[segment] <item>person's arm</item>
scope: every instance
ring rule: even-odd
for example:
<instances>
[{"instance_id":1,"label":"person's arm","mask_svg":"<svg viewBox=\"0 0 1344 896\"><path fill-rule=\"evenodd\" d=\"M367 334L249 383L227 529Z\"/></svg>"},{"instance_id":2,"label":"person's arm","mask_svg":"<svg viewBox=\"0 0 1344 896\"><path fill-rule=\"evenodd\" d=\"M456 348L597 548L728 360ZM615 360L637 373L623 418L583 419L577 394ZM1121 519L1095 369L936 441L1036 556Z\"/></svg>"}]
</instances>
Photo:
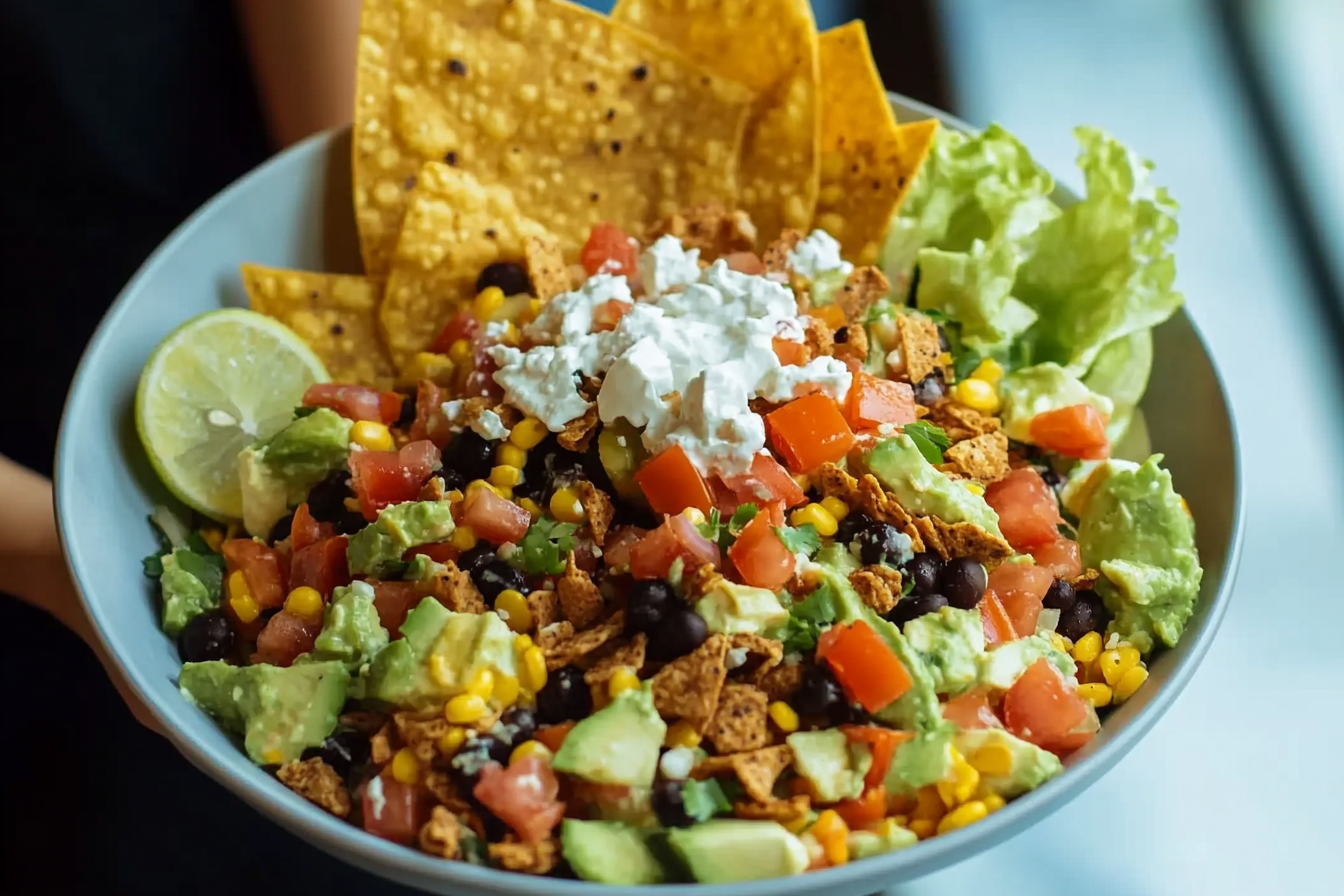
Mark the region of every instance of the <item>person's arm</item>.
<instances>
[{"instance_id":1,"label":"person's arm","mask_svg":"<svg viewBox=\"0 0 1344 896\"><path fill-rule=\"evenodd\" d=\"M274 145L280 150L318 131L350 122L352 115L361 0L237 0L238 15L251 60L254 77Z\"/></svg>"}]
</instances>

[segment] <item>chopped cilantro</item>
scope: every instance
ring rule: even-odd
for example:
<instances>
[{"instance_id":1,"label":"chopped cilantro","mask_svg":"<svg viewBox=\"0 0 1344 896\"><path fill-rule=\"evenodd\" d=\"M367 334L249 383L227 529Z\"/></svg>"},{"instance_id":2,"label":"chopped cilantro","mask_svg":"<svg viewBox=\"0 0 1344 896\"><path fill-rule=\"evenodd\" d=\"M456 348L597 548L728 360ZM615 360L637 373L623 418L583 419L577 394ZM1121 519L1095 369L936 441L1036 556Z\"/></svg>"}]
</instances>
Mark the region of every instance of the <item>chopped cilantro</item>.
<instances>
[{"instance_id":1,"label":"chopped cilantro","mask_svg":"<svg viewBox=\"0 0 1344 896\"><path fill-rule=\"evenodd\" d=\"M306 407L302 406L300 407L296 407L294 411L294 419L300 419L310 415L316 411L317 407Z\"/></svg>"},{"instance_id":2,"label":"chopped cilantro","mask_svg":"<svg viewBox=\"0 0 1344 896\"><path fill-rule=\"evenodd\" d=\"M745 503L738 506L726 524L719 528L717 539L720 549L726 551L733 543L743 530L759 512L758 506L753 503Z\"/></svg>"},{"instance_id":3,"label":"chopped cilantro","mask_svg":"<svg viewBox=\"0 0 1344 896\"><path fill-rule=\"evenodd\" d=\"M520 542L520 549L515 556L519 558L525 572L532 574L559 575L565 570L565 559L576 543L572 535L577 528L574 524L564 523L543 517L537 520L529 529Z\"/></svg>"},{"instance_id":4,"label":"chopped cilantro","mask_svg":"<svg viewBox=\"0 0 1344 896\"><path fill-rule=\"evenodd\" d=\"M823 626L833 623L836 617L835 593L829 584L824 584L805 599L794 604L790 609L790 615L782 642L786 653L806 653L814 648Z\"/></svg>"},{"instance_id":5,"label":"chopped cilantro","mask_svg":"<svg viewBox=\"0 0 1344 896\"><path fill-rule=\"evenodd\" d=\"M718 542L722 523L720 511L716 508L712 508L706 522L697 525L698 530L702 536L711 541Z\"/></svg>"},{"instance_id":6,"label":"chopped cilantro","mask_svg":"<svg viewBox=\"0 0 1344 896\"><path fill-rule=\"evenodd\" d=\"M712 778L702 781L688 780L684 783L682 793L685 813L696 822L705 822L717 815L730 813L733 807L724 790L717 780Z\"/></svg>"},{"instance_id":7,"label":"chopped cilantro","mask_svg":"<svg viewBox=\"0 0 1344 896\"><path fill-rule=\"evenodd\" d=\"M968 378L984 359L978 352L969 349L956 357L954 367L956 379L960 380Z\"/></svg>"},{"instance_id":8,"label":"chopped cilantro","mask_svg":"<svg viewBox=\"0 0 1344 896\"><path fill-rule=\"evenodd\" d=\"M931 464L936 465L944 462L943 451L950 446L951 442L945 431L937 426L922 420L903 425L902 431L905 435L909 436L925 459Z\"/></svg>"},{"instance_id":9,"label":"chopped cilantro","mask_svg":"<svg viewBox=\"0 0 1344 896\"><path fill-rule=\"evenodd\" d=\"M147 556L142 559L142 564L144 573L147 577L156 579L162 576L163 572L163 568L161 556L158 553Z\"/></svg>"},{"instance_id":10,"label":"chopped cilantro","mask_svg":"<svg viewBox=\"0 0 1344 896\"><path fill-rule=\"evenodd\" d=\"M791 553L802 553L810 556L820 548L821 544L820 536L815 526L810 523L806 523L796 528L785 526L772 528L780 540Z\"/></svg>"},{"instance_id":11,"label":"chopped cilantro","mask_svg":"<svg viewBox=\"0 0 1344 896\"><path fill-rule=\"evenodd\" d=\"M804 654L815 648L820 632L820 626L814 623L809 622L790 616L781 640L784 653L793 653Z\"/></svg>"},{"instance_id":12,"label":"chopped cilantro","mask_svg":"<svg viewBox=\"0 0 1344 896\"><path fill-rule=\"evenodd\" d=\"M902 598L908 596L913 590L915 583L913 577L907 574L904 579L900 596Z\"/></svg>"}]
</instances>

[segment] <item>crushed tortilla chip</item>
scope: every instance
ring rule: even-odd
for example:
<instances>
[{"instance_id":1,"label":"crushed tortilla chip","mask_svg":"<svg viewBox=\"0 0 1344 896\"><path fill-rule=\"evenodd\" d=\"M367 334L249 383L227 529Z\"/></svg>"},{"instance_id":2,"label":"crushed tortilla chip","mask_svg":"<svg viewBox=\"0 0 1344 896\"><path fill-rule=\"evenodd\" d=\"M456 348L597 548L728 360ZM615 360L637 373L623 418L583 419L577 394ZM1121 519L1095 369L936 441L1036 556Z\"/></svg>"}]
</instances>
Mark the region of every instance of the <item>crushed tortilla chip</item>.
<instances>
[{"instance_id":1,"label":"crushed tortilla chip","mask_svg":"<svg viewBox=\"0 0 1344 896\"><path fill-rule=\"evenodd\" d=\"M795 795L788 799L770 799L760 802L751 802L739 801L734 806L734 817L747 820L774 821L787 827L801 822L806 819L811 809L811 801L808 795Z\"/></svg>"},{"instance_id":2,"label":"crushed tortilla chip","mask_svg":"<svg viewBox=\"0 0 1344 896\"><path fill-rule=\"evenodd\" d=\"M950 372L940 360L943 354L936 322L921 314L911 313L896 314L895 321L898 333L898 344L901 350L905 368L904 375L909 382L917 385L936 371L942 371L946 382L951 382Z\"/></svg>"},{"instance_id":3,"label":"crushed tortilla chip","mask_svg":"<svg viewBox=\"0 0 1344 896\"><path fill-rule=\"evenodd\" d=\"M559 841L551 839L539 843L519 842L496 842L488 844L488 853L491 859L497 862L501 868L511 871L536 875L545 875L555 869L559 862L561 854Z\"/></svg>"},{"instance_id":4,"label":"crushed tortilla chip","mask_svg":"<svg viewBox=\"0 0 1344 896\"><path fill-rule=\"evenodd\" d=\"M755 683L767 696L772 701L789 699L801 688L804 672L803 663L781 663L770 667L763 666L755 676Z\"/></svg>"},{"instance_id":5,"label":"crushed tortilla chip","mask_svg":"<svg viewBox=\"0 0 1344 896\"><path fill-rule=\"evenodd\" d=\"M588 669L584 675L585 683L591 686L604 686L619 669L626 667L638 675L645 663L647 644L647 635L641 632L636 634L631 640L619 646Z\"/></svg>"},{"instance_id":6,"label":"crushed tortilla chip","mask_svg":"<svg viewBox=\"0 0 1344 896\"><path fill-rule=\"evenodd\" d=\"M880 615L884 615L894 609L901 596L902 586L902 574L897 570L881 564L871 564L851 573L849 581L866 605Z\"/></svg>"},{"instance_id":7,"label":"crushed tortilla chip","mask_svg":"<svg viewBox=\"0 0 1344 896\"><path fill-rule=\"evenodd\" d=\"M810 316L806 318L804 330L804 340L806 345L808 358L813 359L832 355L834 348L834 336L830 327L820 318Z\"/></svg>"},{"instance_id":8,"label":"crushed tortilla chip","mask_svg":"<svg viewBox=\"0 0 1344 896\"><path fill-rule=\"evenodd\" d=\"M422 502L428 501L433 502L442 500L446 493L444 487L444 480L439 476L431 476L430 478L421 489L418 496L418 500Z\"/></svg>"},{"instance_id":9,"label":"crushed tortilla chip","mask_svg":"<svg viewBox=\"0 0 1344 896\"><path fill-rule=\"evenodd\" d=\"M842 309L847 323L862 326L866 320L868 309L876 302L887 297L889 290L889 286L886 276L875 266L864 266L855 269L847 278L844 285L836 296L836 301Z\"/></svg>"},{"instance_id":10,"label":"crushed tortilla chip","mask_svg":"<svg viewBox=\"0 0 1344 896\"><path fill-rule=\"evenodd\" d=\"M574 626L567 620L560 620L543 626L539 626L535 643L545 652L551 652L558 651L560 645L572 639L575 634ZM556 668L565 664L559 663Z\"/></svg>"},{"instance_id":11,"label":"crushed tortilla chip","mask_svg":"<svg viewBox=\"0 0 1344 896\"><path fill-rule=\"evenodd\" d=\"M431 594L453 612L478 614L486 612L487 608L483 597L467 572L459 568L454 561L450 560L444 564L445 569L435 574L431 580Z\"/></svg>"},{"instance_id":12,"label":"crushed tortilla chip","mask_svg":"<svg viewBox=\"0 0 1344 896\"><path fill-rule=\"evenodd\" d=\"M292 761L281 766L277 772L277 778L293 792L339 818L347 818L351 809L351 800L345 783L341 776L319 756L303 761Z\"/></svg>"},{"instance_id":13,"label":"crushed tortilla chip","mask_svg":"<svg viewBox=\"0 0 1344 896\"><path fill-rule=\"evenodd\" d=\"M1011 471L1008 455L1008 439L1004 433L997 431L983 434L957 442L944 451L944 456L956 471L969 478L987 484L1003 479Z\"/></svg>"},{"instance_id":14,"label":"crushed tortilla chip","mask_svg":"<svg viewBox=\"0 0 1344 896\"><path fill-rule=\"evenodd\" d=\"M1000 427L999 422L995 417L956 402L949 398L943 398L934 403L928 410L928 420L944 430L952 442L956 443L988 433L997 432ZM1010 454L1010 466L1014 465Z\"/></svg>"},{"instance_id":15,"label":"crushed tortilla chip","mask_svg":"<svg viewBox=\"0 0 1344 896\"><path fill-rule=\"evenodd\" d=\"M871 474L865 474L864 478L858 483L857 492L859 506L870 516L879 521L889 523L899 529L911 539L913 552L918 553L925 551L919 528L914 524L915 517L908 513L895 497L884 489L879 481Z\"/></svg>"},{"instance_id":16,"label":"crushed tortilla chip","mask_svg":"<svg viewBox=\"0 0 1344 896\"><path fill-rule=\"evenodd\" d=\"M653 240L665 235L675 236L682 244L684 251L699 250L701 261L710 262L730 253L754 250L759 233L746 211L729 211L720 203L708 203L675 212L659 224L650 235Z\"/></svg>"},{"instance_id":17,"label":"crushed tortilla chip","mask_svg":"<svg viewBox=\"0 0 1344 896\"><path fill-rule=\"evenodd\" d=\"M554 591L548 590L531 591L527 596L527 604L532 617L534 627L539 630L549 626L560 618L558 595Z\"/></svg>"},{"instance_id":18,"label":"crushed tortilla chip","mask_svg":"<svg viewBox=\"0 0 1344 896\"><path fill-rule=\"evenodd\" d=\"M370 739L370 760L377 765L383 765L390 762L395 752L392 746L393 727L391 723L387 721Z\"/></svg>"},{"instance_id":19,"label":"crushed tortilla chip","mask_svg":"<svg viewBox=\"0 0 1344 896\"><path fill-rule=\"evenodd\" d=\"M1068 580L1071 585L1077 590L1092 590L1095 584L1101 577L1100 571L1096 569L1090 568L1084 571L1080 574Z\"/></svg>"},{"instance_id":20,"label":"crushed tortilla chip","mask_svg":"<svg viewBox=\"0 0 1344 896\"><path fill-rule=\"evenodd\" d=\"M789 256L805 236L798 230L785 228L778 237L767 246L762 255L762 261L768 273L779 274L788 274L791 269Z\"/></svg>"},{"instance_id":21,"label":"crushed tortilla chip","mask_svg":"<svg viewBox=\"0 0 1344 896\"><path fill-rule=\"evenodd\" d=\"M945 560L954 557L972 557L987 567L992 568L1015 552L1002 537L989 532L977 524L966 522L949 523L935 516L915 517L914 522L921 536L925 549L937 553L940 558Z\"/></svg>"},{"instance_id":22,"label":"crushed tortilla chip","mask_svg":"<svg viewBox=\"0 0 1344 896\"><path fill-rule=\"evenodd\" d=\"M600 547L604 546L607 533L615 514L614 503L610 497L587 480L581 480L577 486L593 541Z\"/></svg>"},{"instance_id":23,"label":"crushed tortilla chip","mask_svg":"<svg viewBox=\"0 0 1344 896\"><path fill-rule=\"evenodd\" d=\"M287 270L245 264L241 266L242 278L252 309L280 321L296 333L322 361L333 381L364 385L383 390L391 390L396 373L392 360L379 335L378 310L384 291L384 281L377 278Z\"/></svg>"},{"instance_id":24,"label":"crushed tortilla chip","mask_svg":"<svg viewBox=\"0 0 1344 896\"><path fill-rule=\"evenodd\" d=\"M761 690L750 684L729 683L722 687L717 708L705 732L705 737L719 753L737 753L755 750L765 747L770 743L767 709L768 698Z\"/></svg>"},{"instance_id":25,"label":"crushed tortilla chip","mask_svg":"<svg viewBox=\"0 0 1344 896\"><path fill-rule=\"evenodd\" d=\"M548 301L558 295L569 291L569 272L558 240L550 235L530 235L524 239L524 255L533 293L538 298Z\"/></svg>"},{"instance_id":26,"label":"crushed tortilla chip","mask_svg":"<svg viewBox=\"0 0 1344 896\"><path fill-rule=\"evenodd\" d=\"M727 674L725 661L729 638L721 634L711 634L701 646L691 653L667 664L654 676L652 688L655 706L662 717L668 720L683 719L691 725L701 734L713 718Z\"/></svg>"},{"instance_id":27,"label":"crushed tortilla chip","mask_svg":"<svg viewBox=\"0 0 1344 896\"><path fill-rule=\"evenodd\" d=\"M575 258L595 223L614 220L635 231L682 207L736 196L742 135L753 94L749 88L713 75L671 48L627 24L560 0L364 0L359 48L353 155L355 206L367 272L386 272L407 203L406 185L428 160L457 166L488 185L504 188L560 241L565 257Z\"/></svg>"},{"instance_id":28,"label":"crushed tortilla chip","mask_svg":"<svg viewBox=\"0 0 1344 896\"><path fill-rule=\"evenodd\" d=\"M443 713L437 710L417 712L403 711L392 714L400 740L405 744L412 747L428 742L432 745L449 730L449 724Z\"/></svg>"},{"instance_id":29,"label":"crushed tortilla chip","mask_svg":"<svg viewBox=\"0 0 1344 896\"><path fill-rule=\"evenodd\" d=\"M586 629L601 617L604 607L604 600L597 585L593 582L589 573L577 567L574 551L569 551L565 573L556 581L560 608L565 618L572 622L576 630Z\"/></svg>"},{"instance_id":30,"label":"crushed tortilla chip","mask_svg":"<svg viewBox=\"0 0 1344 896\"><path fill-rule=\"evenodd\" d=\"M713 590L725 579L713 564L702 564L693 571L683 574L681 585L687 603L693 604Z\"/></svg>"},{"instance_id":31,"label":"crushed tortilla chip","mask_svg":"<svg viewBox=\"0 0 1344 896\"><path fill-rule=\"evenodd\" d=\"M697 780L703 780L723 774L731 770L738 778L747 794L754 800L765 802L771 800L774 786L779 777L793 761L792 749L787 745L778 745L734 754L708 757L699 762L692 770L691 777Z\"/></svg>"},{"instance_id":32,"label":"crushed tortilla chip","mask_svg":"<svg viewBox=\"0 0 1344 896\"><path fill-rule=\"evenodd\" d=\"M598 417L596 404L590 404L582 417L576 417L567 423L557 439L560 443L561 448L581 454L588 450L588 446L597 432Z\"/></svg>"},{"instance_id":33,"label":"crushed tortilla chip","mask_svg":"<svg viewBox=\"0 0 1344 896\"><path fill-rule=\"evenodd\" d=\"M418 842L423 852L450 860L460 859L461 855L460 840L465 828L449 810L442 806L433 806L429 819L419 831Z\"/></svg>"},{"instance_id":34,"label":"crushed tortilla chip","mask_svg":"<svg viewBox=\"0 0 1344 896\"><path fill-rule=\"evenodd\" d=\"M735 675L756 675L781 662L783 657L783 645L778 641L754 633L742 632L730 635L729 650L744 650L748 656L746 662L731 671Z\"/></svg>"},{"instance_id":35,"label":"crushed tortilla chip","mask_svg":"<svg viewBox=\"0 0 1344 896\"><path fill-rule=\"evenodd\" d=\"M851 324L836 330L833 335L834 344L832 353L835 358L842 361L853 361L861 365L868 361L869 343L866 327L860 322Z\"/></svg>"},{"instance_id":36,"label":"crushed tortilla chip","mask_svg":"<svg viewBox=\"0 0 1344 896\"><path fill-rule=\"evenodd\" d=\"M595 651L611 639L620 635L624 628L624 612L618 611L605 622L597 626L575 634L549 648L543 646L543 652L546 657L548 672L573 663ZM569 625L568 621L557 625Z\"/></svg>"},{"instance_id":37,"label":"crushed tortilla chip","mask_svg":"<svg viewBox=\"0 0 1344 896\"><path fill-rule=\"evenodd\" d=\"M463 798L449 772L433 768L426 772L423 781L425 787L438 802L451 813L462 816L472 811L470 804Z\"/></svg>"}]
</instances>

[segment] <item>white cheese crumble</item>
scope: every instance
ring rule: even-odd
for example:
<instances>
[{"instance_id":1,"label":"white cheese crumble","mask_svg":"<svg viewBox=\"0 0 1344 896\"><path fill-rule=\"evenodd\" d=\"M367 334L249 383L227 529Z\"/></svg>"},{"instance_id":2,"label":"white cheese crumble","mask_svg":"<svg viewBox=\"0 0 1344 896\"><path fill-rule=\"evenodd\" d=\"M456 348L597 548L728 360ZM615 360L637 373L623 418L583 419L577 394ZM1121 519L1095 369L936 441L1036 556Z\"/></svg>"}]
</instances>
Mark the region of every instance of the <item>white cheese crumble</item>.
<instances>
[{"instance_id":1,"label":"white cheese crumble","mask_svg":"<svg viewBox=\"0 0 1344 896\"><path fill-rule=\"evenodd\" d=\"M839 243L824 230L814 230L810 235L798 243L796 247L788 253L788 263L795 272L808 280L813 281L823 274L838 270L843 274L847 275L853 271L853 265L841 259Z\"/></svg>"},{"instance_id":2,"label":"white cheese crumble","mask_svg":"<svg viewBox=\"0 0 1344 896\"><path fill-rule=\"evenodd\" d=\"M369 781L367 785L367 791L375 819L381 818L386 806L386 797L384 791L382 779L380 776L374 776Z\"/></svg>"},{"instance_id":3,"label":"white cheese crumble","mask_svg":"<svg viewBox=\"0 0 1344 896\"><path fill-rule=\"evenodd\" d=\"M660 238L641 255L639 261L639 276L646 295L657 296L679 287L695 283L700 279L699 249L685 250L677 237L669 234Z\"/></svg>"},{"instance_id":4,"label":"white cheese crumble","mask_svg":"<svg viewBox=\"0 0 1344 896\"><path fill-rule=\"evenodd\" d=\"M659 764L660 769L665 777L672 780L683 780L688 778L695 764L696 757L695 752L690 748L682 746L670 749L661 756Z\"/></svg>"},{"instance_id":5,"label":"white cheese crumble","mask_svg":"<svg viewBox=\"0 0 1344 896\"><path fill-rule=\"evenodd\" d=\"M509 430L495 411L487 409L471 424L471 429L488 441L500 440L506 438L509 434Z\"/></svg>"},{"instance_id":6,"label":"white cheese crumble","mask_svg":"<svg viewBox=\"0 0 1344 896\"><path fill-rule=\"evenodd\" d=\"M726 667L731 670L745 665L748 657L748 652L746 648L733 648L726 652L725 663Z\"/></svg>"}]
</instances>

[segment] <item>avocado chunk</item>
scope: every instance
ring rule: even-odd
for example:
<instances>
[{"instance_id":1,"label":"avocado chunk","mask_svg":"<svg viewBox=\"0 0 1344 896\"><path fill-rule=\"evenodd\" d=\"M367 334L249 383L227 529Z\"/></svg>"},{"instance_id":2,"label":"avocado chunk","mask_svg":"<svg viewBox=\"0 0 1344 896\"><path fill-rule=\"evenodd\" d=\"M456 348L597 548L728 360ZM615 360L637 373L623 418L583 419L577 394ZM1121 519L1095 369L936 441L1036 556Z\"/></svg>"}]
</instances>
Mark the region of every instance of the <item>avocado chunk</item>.
<instances>
[{"instance_id":1,"label":"avocado chunk","mask_svg":"<svg viewBox=\"0 0 1344 896\"><path fill-rule=\"evenodd\" d=\"M377 576L388 566L399 562L407 550L420 545L445 540L455 529L450 502L445 501L415 501L391 506L383 510L376 521L351 537L347 549L347 558L351 574Z\"/></svg>"},{"instance_id":2,"label":"avocado chunk","mask_svg":"<svg viewBox=\"0 0 1344 896\"><path fill-rule=\"evenodd\" d=\"M1094 392L1058 364L1049 362L1018 370L1003 379L1000 385L1002 400L1001 416L1005 433L1010 439L1034 445L1030 432L1031 421L1038 414L1080 404L1090 404L1108 419L1114 410L1114 403L1105 396Z\"/></svg>"},{"instance_id":3,"label":"avocado chunk","mask_svg":"<svg viewBox=\"0 0 1344 896\"><path fill-rule=\"evenodd\" d=\"M975 494L931 465L908 435L880 440L865 456L864 462L871 473L889 490L906 509L914 513L935 516L949 523L966 522L976 524L992 534L1001 536L996 512L987 504L982 496Z\"/></svg>"},{"instance_id":4,"label":"avocado chunk","mask_svg":"<svg viewBox=\"0 0 1344 896\"><path fill-rule=\"evenodd\" d=\"M955 726L943 720L931 729L917 732L915 737L901 744L897 749L884 781L889 794L912 794L921 787L946 779L954 771L951 749Z\"/></svg>"},{"instance_id":5,"label":"avocado chunk","mask_svg":"<svg viewBox=\"0 0 1344 896\"><path fill-rule=\"evenodd\" d=\"M844 732L837 728L816 731L798 732L788 735L786 741L793 751L796 771L812 784L819 802L830 803L856 798L862 794L865 776L872 764L872 753L866 745L850 743Z\"/></svg>"},{"instance_id":6,"label":"avocado chunk","mask_svg":"<svg viewBox=\"0 0 1344 896\"><path fill-rule=\"evenodd\" d=\"M918 652L932 679L935 692L942 694L955 694L965 690L976 682L980 669L980 661L985 651L983 624L978 610L962 610L945 606L935 613L928 613L906 623L903 629L904 638L912 649Z\"/></svg>"},{"instance_id":7,"label":"avocado chunk","mask_svg":"<svg viewBox=\"0 0 1344 896\"><path fill-rule=\"evenodd\" d=\"M624 785L634 787L648 787L653 784L667 727L655 708L650 684L646 682L643 687L624 692L607 706L578 723L565 739L552 764L555 770L597 783Z\"/></svg>"},{"instance_id":8,"label":"avocado chunk","mask_svg":"<svg viewBox=\"0 0 1344 896\"><path fill-rule=\"evenodd\" d=\"M160 585L163 604L162 627L168 635L176 637L192 618L219 605L222 587L222 570L209 559L182 546L161 557L162 570Z\"/></svg>"},{"instance_id":9,"label":"avocado chunk","mask_svg":"<svg viewBox=\"0 0 1344 896\"><path fill-rule=\"evenodd\" d=\"M707 593L695 604L694 609L706 622L709 631L726 634L748 633L759 634L783 625L788 621L789 614L775 594L767 589L735 584L722 579L716 586Z\"/></svg>"},{"instance_id":10,"label":"avocado chunk","mask_svg":"<svg viewBox=\"0 0 1344 896\"><path fill-rule=\"evenodd\" d=\"M1037 634L1007 642L981 655L977 683L999 690L1008 690L1035 661L1044 657L1067 678L1076 675L1076 665L1070 656L1057 649L1046 636Z\"/></svg>"},{"instance_id":11,"label":"avocado chunk","mask_svg":"<svg viewBox=\"0 0 1344 896\"><path fill-rule=\"evenodd\" d=\"M325 613L324 627L316 639L313 652L309 655L316 661L340 661L353 672L371 661L389 642L389 633L382 625L374 604L374 588L364 581L355 581L351 585L336 588Z\"/></svg>"},{"instance_id":12,"label":"avocado chunk","mask_svg":"<svg viewBox=\"0 0 1344 896\"><path fill-rule=\"evenodd\" d=\"M266 442L246 448L239 456L239 470L242 489L245 528L252 536L265 537L289 508L302 502L310 490L329 473L344 464L348 458L351 421L326 408L319 408L304 416L296 419Z\"/></svg>"},{"instance_id":13,"label":"avocado chunk","mask_svg":"<svg viewBox=\"0 0 1344 896\"><path fill-rule=\"evenodd\" d=\"M218 661L185 664L180 672L179 689L186 699L218 720L225 729L243 735L246 753L256 764L280 764L297 759L307 747L320 745L334 729L345 699L349 675L344 665L338 662L310 663L285 668L266 664L238 667Z\"/></svg>"},{"instance_id":14,"label":"avocado chunk","mask_svg":"<svg viewBox=\"0 0 1344 896\"><path fill-rule=\"evenodd\" d=\"M919 841L915 833L894 823L887 822L880 825L878 830L856 830L849 833L847 840L851 859L861 859L909 848Z\"/></svg>"},{"instance_id":15,"label":"avocado chunk","mask_svg":"<svg viewBox=\"0 0 1344 896\"><path fill-rule=\"evenodd\" d=\"M702 883L730 883L796 875L805 871L809 863L807 848L801 840L776 822L723 819L709 821L687 828L675 828L667 831L668 844L687 866L695 880Z\"/></svg>"},{"instance_id":16,"label":"avocado chunk","mask_svg":"<svg viewBox=\"0 0 1344 896\"><path fill-rule=\"evenodd\" d=\"M1034 789L1062 772L1064 766L1056 755L1020 739L1001 729L977 729L958 731L953 743L961 754L970 759L976 751L987 746L998 746L1008 750L1012 758L1012 769L1005 775L989 775L981 773L981 785L1007 799Z\"/></svg>"},{"instance_id":17,"label":"avocado chunk","mask_svg":"<svg viewBox=\"0 0 1344 896\"><path fill-rule=\"evenodd\" d=\"M560 837L563 854L576 874L583 880L612 885L640 885L661 883L665 877L663 868L647 844L644 835L636 828L619 822L566 819L562 824Z\"/></svg>"}]
</instances>

